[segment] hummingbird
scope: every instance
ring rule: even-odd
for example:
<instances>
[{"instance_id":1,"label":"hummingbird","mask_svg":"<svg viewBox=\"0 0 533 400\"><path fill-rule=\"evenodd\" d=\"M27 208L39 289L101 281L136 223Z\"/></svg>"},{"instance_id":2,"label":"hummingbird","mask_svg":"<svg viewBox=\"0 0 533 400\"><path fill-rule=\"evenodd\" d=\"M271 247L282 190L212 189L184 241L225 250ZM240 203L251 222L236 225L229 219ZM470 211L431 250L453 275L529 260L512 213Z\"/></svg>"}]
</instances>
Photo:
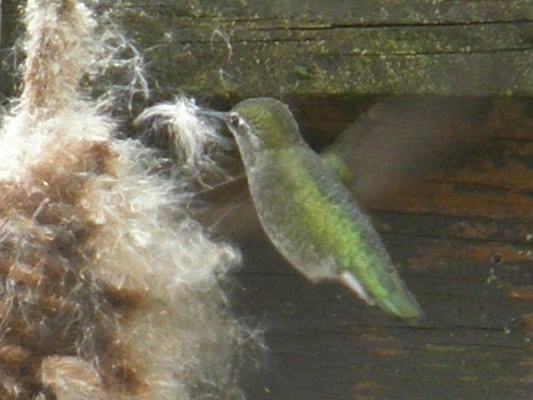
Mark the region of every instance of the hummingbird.
<instances>
[{"instance_id":1,"label":"hummingbird","mask_svg":"<svg viewBox=\"0 0 533 400\"><path fill-rule=\"evenodd\" d=\"M416 320L422 317L422 310L400 277L378 234L349 189L343 182L345 171L339 160L329 155L321 157L310 148L300 134L298 125L287 105L274 98L249 98L237 104L228 113L215 113L225 121L236 140L244 165L248 185L259 220L268 237L280 253L300 272L311 281L334 280L339 281L355 292L362 299L397 317L408 320Z\"/></svg>"}]
</instances>

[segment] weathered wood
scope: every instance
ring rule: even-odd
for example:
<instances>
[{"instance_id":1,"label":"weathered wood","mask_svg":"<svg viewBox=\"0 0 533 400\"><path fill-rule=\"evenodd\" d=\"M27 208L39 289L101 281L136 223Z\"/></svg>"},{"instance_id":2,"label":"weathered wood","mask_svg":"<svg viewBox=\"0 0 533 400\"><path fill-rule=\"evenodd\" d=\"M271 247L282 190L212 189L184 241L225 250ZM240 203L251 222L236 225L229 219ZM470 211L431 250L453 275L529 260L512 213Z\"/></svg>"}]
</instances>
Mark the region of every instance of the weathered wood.
<instances>
[{"instance_id":1,"label":"weathered wood","mask_svg":"<svg viewBox=\"0 0 533 400\"><path fill-rule=\"evenodd\" d=\"M243 248L245 260L232 306L244 318L253 319L265 328L268 352L259 371L244 384L250 399L307 400L311 399L360 400L530 399L533 394L533 289L532 266L533 228L533 166L532 101L503 101L499 99L482 118L481 132L473 150L406 187L392 187L370 206L374 220L409 287L419 300L427 316L419 325L407 326L362 303L346 290L334 284L310 285L279 256L262 232L246 194L246 185L234 193L244 204L218 224ZM531 94L533 76L531 48L533 1L357 1L308 1L304 2L235 0L166 2L118 2L125 27L147 54L150 75L158 82L157 95L168 97L180 90L202 97L237 98L269 94L289 100L308 138L319 146L351 122L375 100L373 96L394 93L487 94ZM4 0L4 39L13 42L17 2ZM233 210L236 198L229 198L219 211ZM397 132L392 125L387 132L392 138Z\"/></svg>"},{"instance_id":2,"label":"weathered wood","mask_svg":"<svg viewBox=\"0 0 533 400\"><path fill-rule=\"evenodd\" d=\"M0 1L0 101L11 92L15 83L14 72L15 67L8 62L8 49L13 43L13 36L18 19L15 8L15 4L8 2L4 1Z\"/></svg>"},{"instance_id":3,"label":"weathered wood","mask_svg":"<svg viewBox=\"0 0 533 400\"><path fill-rule=\"evenodd\" d=\"M248 97L260 94L279 96L286 94L309 95L409 93L458 94L510 94L529 95L533 86L531 37L533 29L531 1L464 1L458 2L436 1L364 2L313 0L304 3L276 1L265 4L261 0L244 2L227 0L214 2L162 2L156 8L139 2L125 19L126 26L135 27L136 38L144 48L153 48L149 56L158 72L155 76L162 83L192 93L211 93L219 96ZM139 8L146 13L139 17Z\"/></svg>"},{"instance_id":4,"label":"weathered wood","mask_svg":"<svg viewBox=\"0 0 533 400\"><path fill-rule=\"evenodd\" d=\"M0 0L0 47L1 49L2 37L2 0Z\"/></svg>"},{"instance_id":5,"label":"weathered wood","mask_svg":"<svg viewBox=\"0 0 533 400\"><path fill-rule=\"evenodd\" d=\"M426 0L378 1L337 1L317 0L302 2L272 1L267 4L262 0L174 1L167 0L158 2L120 2L114 6L127 31L147 53L150 74L165 95L180 90L194 95L224 97L250 97L258 94L275 96L319 94L323 95L400 94L413 93L490 95L499 94L531 95L533 88L533 53L531 42L533 35L532 0L498 1L465 0L458 2ZM15 5L21 1L6 1L6 20L17 18Z\"/></svg>"}]
</instances>

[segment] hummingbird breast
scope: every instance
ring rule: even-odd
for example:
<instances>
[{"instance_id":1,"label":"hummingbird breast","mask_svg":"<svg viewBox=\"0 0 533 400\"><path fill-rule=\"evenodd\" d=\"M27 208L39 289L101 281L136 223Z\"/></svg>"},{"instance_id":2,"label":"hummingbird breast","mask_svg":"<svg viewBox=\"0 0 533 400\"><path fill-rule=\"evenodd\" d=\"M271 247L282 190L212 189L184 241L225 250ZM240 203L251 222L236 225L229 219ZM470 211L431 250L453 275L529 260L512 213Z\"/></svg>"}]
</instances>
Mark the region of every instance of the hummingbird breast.
<instances>
[{"instance_id":1,"label":"hummingbird breast","mask_svg":"<svg viewBox=\"0 0 533 400\"><path fill-rule=\"evenodd\" d=\"M376 279L381 281L380 276L395 272L390 259L380 239L368 219L360 210L349 190L342 184L333 170L320 159L318 155L306 146L295 146L280 150L262 152L252 165L246 165L249 185L259 218L267 234L279 251L298 269L311 280L336 279L344 271L349 271L366 286ZM382 287L384 291L395 286L384 277L384 282L375 282L377 287ZM370 269L377 273L365 273Z\"/></svg>"}]
</instances>

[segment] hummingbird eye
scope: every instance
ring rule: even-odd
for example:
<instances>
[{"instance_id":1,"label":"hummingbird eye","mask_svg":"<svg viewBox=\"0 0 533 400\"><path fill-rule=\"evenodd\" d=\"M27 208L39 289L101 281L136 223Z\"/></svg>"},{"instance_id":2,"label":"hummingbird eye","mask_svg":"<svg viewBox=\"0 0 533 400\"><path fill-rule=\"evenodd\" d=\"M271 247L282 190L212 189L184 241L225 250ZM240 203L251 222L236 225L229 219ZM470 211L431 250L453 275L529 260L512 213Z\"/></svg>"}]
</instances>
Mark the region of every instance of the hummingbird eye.
<instances>
[{"instance_id":1,"label":"hummingbird eye","mask_svg":"<svg viewBox=\"0 0 533 400\"><path fill-rule=\"evenodd\" d=\"M228 121L231 126L236 129L240 127L242 125L242 121L238 114L234 113L230 113Z\"/></svg>"}]
</instances>

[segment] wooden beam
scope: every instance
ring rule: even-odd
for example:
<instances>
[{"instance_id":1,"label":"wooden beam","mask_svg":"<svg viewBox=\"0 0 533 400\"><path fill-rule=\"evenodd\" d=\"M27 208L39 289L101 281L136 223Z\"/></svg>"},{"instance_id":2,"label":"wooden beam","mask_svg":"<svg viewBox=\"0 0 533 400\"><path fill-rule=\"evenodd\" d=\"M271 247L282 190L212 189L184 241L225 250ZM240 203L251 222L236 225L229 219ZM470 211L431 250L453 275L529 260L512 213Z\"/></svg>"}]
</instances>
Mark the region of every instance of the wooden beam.
<instances>
[{"instance_id":1,"label":"wooden beam","mask_svg":"<svg viewBox=\"0 0 533 400\"><path fill-rule=\"evenodd\" d=\"M189 93L234 97L300 95L434 94L457 95L530 95L533 90L533 47L530 39L533 35L533 2L529 0L507 1L474 1L446 2L402 0L392 4L386 1L333 2L324 0L300 2L272 1L267 4L260 0L250 1L223 0L215 2L164 1L155 6L139 1L124 15L124 22L144 49L149 49L148 58L153 67L154 77L168 90L182 90Z\"/></svg>"},{"instance_id":2,"label":"wooden beam","mask_svg":"<svg viewBox=\"0 0 533 400\"><path fill-rule=\"evenodd\" d=\"M375 1L345 1L309 0L303 3L277 0L266 3L261 0L176 1L164 0L156 3L143 1L118 3L113 11L146 54L150 75L163 96L180 91L200 96L233 97L300 95L436 94L455 95L531 95L533 90L533 46L533 0L497 1L464 0L457 2L427 0ZM6 20L17 19L16 6L20 1L10 0L6 2Z\"/></svg>"}]
</instances>

